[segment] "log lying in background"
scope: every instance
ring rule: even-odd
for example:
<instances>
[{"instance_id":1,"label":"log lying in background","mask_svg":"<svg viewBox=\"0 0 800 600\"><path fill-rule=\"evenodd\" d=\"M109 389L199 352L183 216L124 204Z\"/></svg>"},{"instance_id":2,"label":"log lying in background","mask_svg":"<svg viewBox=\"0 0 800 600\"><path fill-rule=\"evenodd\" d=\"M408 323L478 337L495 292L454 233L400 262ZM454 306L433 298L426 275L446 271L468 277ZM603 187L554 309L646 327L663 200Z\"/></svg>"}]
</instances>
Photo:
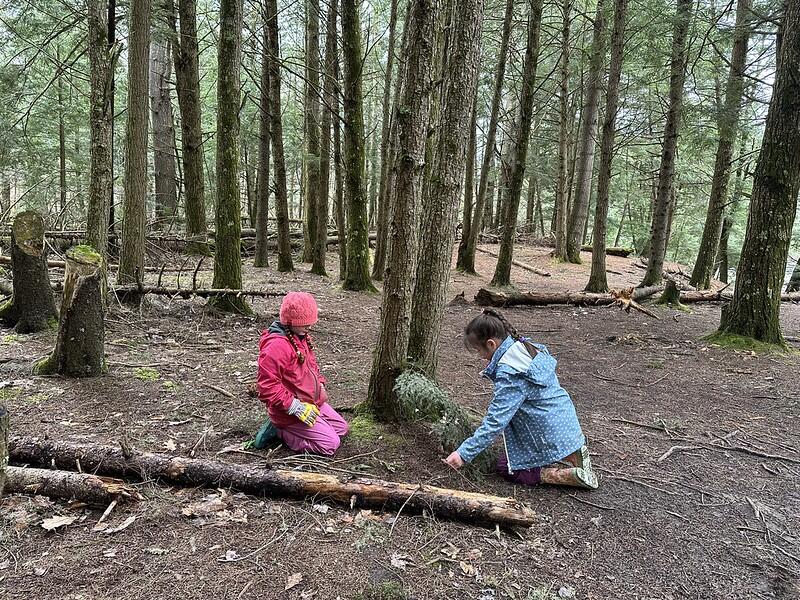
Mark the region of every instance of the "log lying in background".
<instances>
[{"instance_id":1,"label":"log lying in background","mask_svg":"<svg viewBox=\"0 0 800 600\"><path fill-rule=\"evenodd\" d=\"M512 260L512 265L516 266L530 272L546 277L550 277L552 275L546 271L525 263L516 260ZM476 247L476 251L486 254L495 258L499 258L498 254L494 252Z\"/></svg>"},{"instance_id":2,"label":"log lying in background","mask_svg":"<svg viewBox=\"0 0 800 600\"><path fill-rule=\"evenodd\" d=\"M9 466L6 469L6 478L5 493L30 494L41 495L57 499L81 501L88 504L107 505L111 502L122 498L139 500L143 499L135 488L120 480L87 473L78 473L69 471Z\"/></svg>"},{"instance_id":3,"label":"log lying in background","mask_svg":"<svg viewBox=\"0 0 800 600\"><path fill-rule=\"evenodd\" d=\"M405 513L431 512L439 517L492 525L531 526L536 514L516 499L428 486L390 482L367 478L341 478L327 474L285 470L141 452L97 444L83 444L24 437L12 437L9 444L11 460L17 463L54 465L68 470L79 462L84 470L116 476L143 479L158 478L181 485L231 488L248 494L299 497L323 497L348 505L354 501L358 506L397 509L402 507Z\"/></svg>"},{"instance_id":4,"label":"log lying in background","mask_svg":"<svg viewBox=\"0 0 800 600\"><path fill-rule=\"evenodd\" d=\"M186 267L161 265L163 266L145 266L145 272L176 272L191 271L195 269L196 265ZM47 261L47 268L58 268L63 269L67 266L65 261L51 259ZM11 257L0 255L0 265L11 265L12 261ZM119 264L109 264L107 268L111 271L114 271L118 269ZM201 268L202 271L213 270L212 266Z\"/></svg>"},{"instance_id":5,"label":"log lying in background","mask_svg":"<svg viewBox=\"0 0 800 600\"><path fill-rule=\"evenodd\" d=\"M491 306L500 307L520 305L525 306L540 306L564 304L582 306L589 306L610 305L617 302L618 297L610 294L583 292L514 292L491 290L482 287L475 296L476 303L483 306ZM643 288L637 288L633 290L632 299L638 301L645 299L663 290L663 286L652 286Z\"/></svg>"},{"instance_id":6,"label":"log lying in background","mask_svg":"<svg viewBox=\"0 0 800 600\"><path fill-rule=\"evenodd\" d=\"M500 307L517 306L575 305L582 306L589 306L608 305L617 303L618 298L611 294L602 294L583 292L513 292L490 290L482 287L475 296L475 300L478 305ZM729 301L732 297L732 292L695 291L689 290L680 292L680 303L715 302ZM652 286L643 288L635 288L632 297L633 301L640 301L664 290L664 286ZM800 302L800 293L781 294L782 302Z\"/></svg>"},{"instance_id":7,"label":"log lying in background","mask_svg":"<svg viewBox=\"0 0 800 600\"><path fill-rule=\"evenodd\" d=\"M217 297L229 295L235 296L268 297L283 297L288 292L282 291L252 290L248 290L213 288L197 288L195 289L187 288L148 286L114 286L113 291L119 294L147 294L171 296L186 299L193 296L204 297Z\"/></svg>"},{"instance_id":8,"label":"log lying in background","mask_svg":"<svg viewBox=\"0 0 800 600\"><path fill-rule=\"evenodd\" d=\"M47 248L44 238L44 222L40 214L34 211L27 211L18 214L14 220L11 231L11 259L13 283L12 297L0 306L0 321L15 326L16 333L31 333L54 327L58 320L58 314L50 287L50 282L47 267Z\"/></svg>"},{"instance_id":9,"label":"log lying in background","mask_svg":"<svg viewBox=\"0 0 800 600\"><path fill-rule=\"evenodd\" d=\"M617 256L625 258L632 254L635 250L631 248L619 247L606 247L606 255ZM588 252L592 252L593 248L591 245L583 245L581 248L582 251Z\"/></svg>"}]
</instances>

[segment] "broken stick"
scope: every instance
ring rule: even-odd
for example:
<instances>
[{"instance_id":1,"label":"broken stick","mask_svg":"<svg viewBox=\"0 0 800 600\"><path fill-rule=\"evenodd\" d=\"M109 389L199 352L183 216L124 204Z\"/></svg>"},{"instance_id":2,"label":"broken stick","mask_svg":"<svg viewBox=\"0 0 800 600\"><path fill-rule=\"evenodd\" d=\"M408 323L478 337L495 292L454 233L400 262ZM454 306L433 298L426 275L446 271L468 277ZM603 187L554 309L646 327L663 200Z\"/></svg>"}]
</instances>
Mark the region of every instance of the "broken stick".
<instances>
[{"instance_id":1,"label":"broken stick","mask_svg":"<svg viewBox=\"0 0 800 600\"><path fill-rule=\"evenodd\" d=\"M550 277L551 273L528 264L516 260L512 260L512 265L516 266L530 272L546 277ZM479 248L476 247L476 250L482 253L486 254L495 258L499 258L498 254L491 251Z\"/></svg>"},{"instance_id":2,"label":"broken stick","mask_svg":"<svg viewBox=\"0 0 800 600\"><path fill-rule=\"evenodd\" d=\"M404 511L418 513L429 511L440 517L482 524L528 527L534 523L535 513L516 499L430 486L391 482L368 478L341 478L328 474L274 469L258 466L225 463L201 459L194 459L122 449L104 445L54 441L28 437L13 437L9 443L11 460L22 463L48 465L52 463L61 468L72 469L78 460L85 470L121 477L158 478L182 485L231 488L249 494L299 497L320 496L348 505L354 496L358 505L394 509L404 507Z\"/></svg>"},{"instance_id":3,"label":"broken stick","mask_svg":"<svg viewBox=\"0 0 800 600\"><path fill-rule=\"evenodd\" d=\"M78 473L67 471L7 466L5 493L32 494L41 495L56 499L73 500L96 505L107 505L111 502L123 498L141 500L142 497L136 489L121 480L84 473Z\"/></svg>"}]
</instances>

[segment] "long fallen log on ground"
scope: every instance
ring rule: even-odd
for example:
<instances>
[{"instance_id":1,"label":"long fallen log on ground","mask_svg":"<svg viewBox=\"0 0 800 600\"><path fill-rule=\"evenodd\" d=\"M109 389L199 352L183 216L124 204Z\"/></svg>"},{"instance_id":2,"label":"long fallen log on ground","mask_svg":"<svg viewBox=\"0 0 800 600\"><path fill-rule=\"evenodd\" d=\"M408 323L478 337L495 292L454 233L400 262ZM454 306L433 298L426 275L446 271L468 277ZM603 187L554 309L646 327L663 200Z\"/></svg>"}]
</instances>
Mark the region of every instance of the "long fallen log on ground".
<instances>
[{"instance_id":1,"label":"long fallen log on ground","mask_svg":"<svg viewBox=\"0 0 800 600\"><path fill-rule=\"evenodd\" d=\"M585 306L610 305L618 302L618 297L611 294L603 294L584 292L514 292L491 290L482 287L475 296L475 300L478 305L499 307L516 306L574 305ZM720 302L732 299L732 292L694 291L680 291L680 303ZM637 302L663 290L664 286L654 286L643 288L634 288L632 299ZM800 292L781 295L781 302L800 302Z\"/></svg>"},{"instance_id":2,"label":"long fallen log on ground","mask_svg":"<svg viewBox=\"0 0 800 600\"><path fill-rule=\"evenodd\" d=\"M120 477L134 477L140 480L158 478L181 485L231 488L248 494L299 497L324 497L344 504L402 510L407 513L431 512L438 517L488 524L511 526L531 526L536 514L516 499L422 485L391 482L367 478L342 478L327 474L286 470L142 452L97 444L83 444L26 437L11 437L9 447L11 460L16 463L53 465L70 470L79 462L84 470Z\"/></svg>"},{"instance_id":3,"label":"long fallen log on ground","mask_svg":"<svg viewBox=\"0 0 800 600\"><path fill-rule=\"evenodd\" d=\"M516 266L523 269L545 277L550 277L551 273L528 264L516 260L512 260L512 265ZM482 253L486 254L495 258L499 258L498 254L494 252L476 247L476 250Z\"/></svg>"},{"instance_id":4,"label":"long fallen log on ground","mask_svg":"<svg viewBox=\"0 0 800 600\"><path fill-rule=\"evenodd\" d=\"M626 258L635 251L631 248L619 247L606 247L606 255L617 256ZM593 252L593 246L589 245L583 245L581 248L582 251L589 252Z\"/></svg>"},{"instance_id":5,"label":"long fallen log on ground","mask_svg":"<svg viewBox=\"0 0 800 600\"><path fill-rule=\"evenodd\" d=\"M192 271L195 269L196 265L182 267L162 265L163 266L145 266L145 272L175 272ZM59 260L47 260L47 264L48 268L59 268L64 269L66 264L65 261ZM0 255L0 265L11 265L11 256ZM117 264L108 264L108 269L112 271L116 271L120 265ZM213 270L213 266L210 266L199 269L204 271L209 270Z\"/></svg>"},{"instance_id":6,"label":"long fallen log on ground","mask_svg":"<svg viewBox=\"0 0 800 600\"><path fill-rule=\"evenodd\" d=\"M543 306L556 304L565 304L583 306L611 305L618 302L618 297L608 293L572 292L514 292L491 290L482 287L475 296L476 303L483 306L493 306L500 307L520 305L535 306ZM633 290L632 299L638 302L663 290L663 286L651 286L643 288L637 288Z\"/></svg>"},{"instance_id":7,"label":"long fallen log on ground","mask_svg":"<svg viewBox=\"0 0 800 600\"><path fill-rule=\"evenodd\" d=\"M112 288L113 292L122 295L146 294L172 296L187 299L193 296L206 297L217 297L230 295L234 296L263 297L281 297L285 295L286 291L262 290L248 290L217 288L186 288L168 287L127 285L129 286L116 286Z\"/></svg>"},{"instance_id":8,"label":"long fallen log on ground","mask_svg":"<svg viewBox=\"0 0 800 600\"><path fill-rule=\"evenodd\" d=\"M89 504L106 505L121 498L139 500L143 498L135 488L118 479L110 478L87 473L78 473L69 471L9 466L6 470L5 493L30 494L41 495L64 500L75 500Z\"/></svg>"}]
</instances>

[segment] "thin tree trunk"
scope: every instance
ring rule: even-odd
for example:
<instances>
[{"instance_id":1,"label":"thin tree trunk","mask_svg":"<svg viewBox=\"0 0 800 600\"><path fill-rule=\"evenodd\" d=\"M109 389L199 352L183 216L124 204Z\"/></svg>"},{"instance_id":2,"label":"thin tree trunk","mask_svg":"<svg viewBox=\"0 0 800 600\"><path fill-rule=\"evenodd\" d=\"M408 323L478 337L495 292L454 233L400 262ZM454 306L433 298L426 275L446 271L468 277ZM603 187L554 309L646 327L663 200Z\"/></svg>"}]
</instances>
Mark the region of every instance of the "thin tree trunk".
<instances>
[{"instance_id":1,"label":"thin tree trunk","mask_svg":"<svg viewBox=\"0 0 800 600\"><path fill-rule=\"evenodd\" d=\"M278 271L283 272L293 271L293 265L289 233L289 222L285 155L284 154L281 102L280 57L279 49L277 0L267 0L267 17L269 68L271 108L270 114L271 124L272 157L274 172L276 226L278 237Z\"/></svg>"},{"instance_id":2,"label":"thin tree trunk","mask_svg":"<svg viewBox=\"0 0 800 600\"><path fill-rule=\"evenodd\" d=\"M494 199L496 183L496 174L490 174L490 179L488 183L485 198L481 223L481 231L486 231L491 229L493 220ZM478 210L477 199L476 201L476 211ZM473 214L473 216L473 226L475 223ZM470 272L467 268L465 272ZM476 239L476 248L477 246L477 237ZM468 248L467 255L468 256L469 249ZM473 231L471 227L471 232Z\"/></svg>"},{"instance_id":3,"label":"thin tree trunk","mask_svg":"<svg viewBox=\"0 0 800 600\"><path fill-rule=\"evenodd\" d=\"M65 112L63 82L63 67L61 63L59 46L56 45L57 92L58 118L59 164L59 218L64 219L67 206L67 177L66 154L65 122L64 118Z\"/></svg>"},{"instance_id":4,"label":"thin tree trunk","mask_svg":"<svg viewBox=\"0 0 800 600\"><path fill-rule=\"evenodd\" d=\"M392 168L395 173L395 187L390 231L389 263L384 284L379 337L371 371L368 395L365 407L383 420L396 420L403 414L394 391L395 380L406 365L412 309L412 294L415 288L418 242L419 208L421 197L431 92L430 85L437 0L413 0L409 7L409 17L406 28L409 43L403 64L402 88L395 104L393 121L398 133L397 162Z\"/></svg>"},{"instance_id":5,"label":"thin tree trunk","mask_svg":"<svg viewBox=\"0 0 800 600\"><path fill-rule=\"evenodd\" d=\"M739 0L737 6L735 31L724 105L718 119L719 137L708 210L696 262L693 269L690 284L700 289L709 289L715 262L715 255L721 234L734 145L735 144L744 87L744 75L749 39L749 22L750 0Z\"/></svg>"},{"instance_id":6,"label":"thin tree trunk","mask_svg":"<svg viewBox=\"0 0 800 600\"><path fill-rule=\"evenodd\" d=\"M110 143L109 150L111 171L110 176L110 201L108 207L108 233L113 233L115 229L114 167L114 133L115 79L114 75L116 58L120 51L116 41L116 0L108 0L107 11L107 23L106 42L111 62L108 91L110 120ZM104 255L111 253L118 253L119 247L115 244L100 252Z\"/></svg>"},{"instance_id":7,"label":"thin tree trunk","mask_svg":"<svg viewBox=\"0 0 800 600\"><path fill-rule=\"evenodd\" d=\"M202 136L201 106L199 82L199 57L196 15L196 0L178 0L178 10L180 21L180 32L173 41L173 60L175 64L176 89L180 113L185 212L186 222L187 254L208 255L204 170L204 156ZM173 18L173 30L177 33L177 27ZM174 7L171 12L174 16Z\"/></svg>"},{"instance_id":8,"label":"thin tree trunk","mask_svg":"<svg viewBox=\"0 0 800 600\"><path fill-rule=\"evenodd\" d=\"M800 112L797 108L797 100L800 96L800 78L796 75L800 69L800 0L788 0L781 29L782 35L775 81L766 121L761 150L755 171L747 229L737 271L736 285L732 302L723 308L720 332L750 337L764 342L785 345L779 322L780 298L800 186Z\"/></svg>"},{"instance_id":9,"label":"thin tree trunk","mask_svg":"<svg viewBox=\"0 0 800 600\"><path fill-rule=\"evenodd\" d=\"M138 283L144 277L144 267L146 212L148 185L147 147L149 123L148 112L148 95L143 91L148 89L149 52L150 42L150 0L131 0L128 57L128 95L125 152L125 197L123 209L123 229L118 284Z\"/></svg>"},{"instance_id":10,"label":"thin tree trunk","mask_svg":"<svg viewBox=\"0 0 800 600\"><path fill-rule=\"evenodd\" d=\"M347 271L343 289L358 291L374 289L370 280L369 261L369 251L365 178L364 134L362 80L363 70L363 58L358 0L342 0L341 13L344 67L343 103L344 113L344 162L348 228L347 235Z\"/></svg>"},{"instance_id":11,"label":"thin tree trunk","mask_svg":"<svg viewBox=\"0 0 800 600\"><path fill-rule=\"evenodd\" d=\"M629 198L626 198L626 202L623 208L614 242L614 247L619 247L625 217L629 209Z\"/></svg>"},{"instance_id":12,"label":"thin tree trunk","mask_svg":"<svg viewBox=\"0 0 800 600\"><path fill-rule=\"evenodd\" d=\"M570 212L567 239L567 261L577 264L581 263L580 250L585 234L591 196L594 157L602 74L605 60L605 19L605 0L598 0L594 21L593 37L590 52L590 64L584 105L582 110L578 162L576 173L576 184L573 205Z\"/></svg>"},{"instance_id":13,"label":"thin tree trunk","mask_svg":"<svg viewBox=\"0 0 800 600\"><path fill-rule=\"evenodd\" d=\"M673 36L670 75L669 102L659 172L659 181L650 234L650 249L647 270L641 285L646 286L655 285L661 281L668 236L671 190L674 184L676 151L681 119L683 99L683 89L686 72L686 42L694 0L678 0Z\"/></svg>"},{"instance_id":14,"label":"thin tree trunk","mask_svg":"<svg viewBox=\"0 0 800 600\"><path fill-rule=\"evenodd\" d=\"M380 179L378 189L378 213L376 225L377 235L372 274L372 278L376 280L382 280L386 262L387 228L389 213L389 189L388 182L390 171L390 134L392 130L392 111L391 96L394 62L398 0L390 0L390 11L388 49L386 73L383 92L381 141L380 150ZM396 83L395 97L398 96L399 87ZM404 29L404 39L406 34Z\"/></svg>"},{"instance_id":15,"label":"thin tree trunk","mask_svg":"<svg viewBox=\"0 0 800 600\"><path fill-rule=\"evenodd\" d=\"M87 220L87 243L103 256L107 256L108 244L109 221L113 192L113 84L116 59L116 48L109 49L107 44L108 26L108 17L106 0L88 0L88 9L90 80L90 163Z\"/></svg>"},{"instance_id":16,"label":"thin tree trunk","mask_svg":"<svg viewBox=\"0 0 800 600\"><path fill-rule=\"evenodd\" d=\"M469 133L469 141L467 149L467 162L464 186L463 201L462 231L457 254L457 270L466 271L465 260L467 247L472 221L474 191L474 182L477 148L477 77Z\"/></svg>"},{"instance_id":17,"label":"thin tree trunk","mask_svg":"<svg viewBox=\"0 0 800 600\"><path fill-rule=\"evenodd\" d=\"M430 182L428 203L425 207L420 234L421 245L414 292L408 354L417 369L421 370L430 378L435 378L438 360L437 350L440 330L443 319L451 267L457 214L466 165L467 146L479 64L480 41L485 0L461 0L452 20L447 62L442 89L441 124L433 165L434 176Z\"/></svg>"},{"instance_id":18,"label":"thin tree trunk","mask_svg":"<svg viewBox=\"0 0 800 600\"><path fill-rule=\"evenodd\" d=\"M269 213L270 177L270 146L271 142L270 127L270 97L269 38L268 29L265 25L263 29L261 75L260 82L261 90L259 106L259 146L258 185L256 205L256 217L255 221L256 235L254 262L254 267L268 267L268 229Z\"/></svg>"},{"instance_id":19,"label":"thin tree trunk","mask_svg":"<svg viewBox=\"0 0 800 600\"><path fill-rule=\"evenodd\" d=\"M305 218L304 237L303 262L313 262L315 255L315 247L317 243L317 207L320 190L320 145L319 57L319 0L305 0L306 34L305 63L304 123L306 143L304 158L305 176L304 201ZM311 270L318 274L324 274L324 265L314 264ZM321 252L324 258L324 246Z\"/></svg>"},{"instance_id":20,"label":"thin tree trunk","mask_svg":"<svg viewBox=\"0 0 800 600\"><path fill-rule=\"evenodd\" d=\"M468 243L464 254L463 271L470 273L475 273L475 251L480 231L485 227L490 226L491 221L484 218L484 214L487 203L487 198L491 198L491 194L487 194L490 176L490 171L495 151L495 144L503 86L508 57L509 41L513 25L514 7L514 0L506 0L506 5L499 56L497 65L491 110L488 128L486 134L486 142L484 154L481 165L481 170L478 189ZM487 204L492 204L490 199Z\"/></svg>"},{"instance_id":21,"label":"thin tree trunk","mask_svg":"<svg viewBox=\"0 0 800 600\"><path fill-rule=\"evenodd\" d=\"M155 214L156 230L170 224L177 216L177 184L175 160L172 104L170 91L171 69L170 43L166 40L159 40L152 44L150 55L151 64L150 71L150 102L153 144L153 162L155 182Z\"/></svg>"},{"instance_id":22,"label":"thin tree trunk","mask_svg":"<svg viewBox=\"0 0 800 600\"><path fill-rule=\"evenodd\" d=\"M335 208L337 229L339 233L340 241L338 245L339 259L339 278L342 282L346 278L347 262L347 225L344 195L341 146L341 120L338 115L340 114L340 75L337 44L337 58L334 62L334 107L337 115L333 120L334 169L335 177Z\"/></svg>"},{"instance_id":23,"label":"thin tree trunk","mask_svg":"<svg viewBox=\"0 0 800 600\"><path fill-rule=\"evenodd\" d=\"M602 134L593 234L592 260L590 277L585 291L603 293L608 291L606 268L606 234L612 162L616 129L616 117L618 104L619 84L624 56L624 39L627 7L627 0L614 0L614 8L613 31L611 37L611 50Z\"/></svg>"},{"instance_id":24,"label":"thin tree trunk","mask_svg":"<svg viewBox=\"0 0 800 600\"><path fill-rule=\"evenodd\" d=\"M570 24L572 8L572 0L563 0L562 7L561 51L560 62L559 101L559 136L558 167L555 198L556 208L555 212L556 230L554 255L557 260L567 260L567 240L569 183L568 162L569 127L568 123L570 119L568 97L569 93L570 57Z\"/></svg>"},{"instance_id":25,"label":"thin tree trunk","mask_svg":"<svg viewBox=\"0 0 800 600\"><path fill-rule=\"evenodd\" d=\"M218 50L217 120L217 146L216 165L217 177L216 222L213 288L240 289L242 284L241 261L241 207L239 177L239 138L240 130L239 111L241 103L240 84L241 44L243 13L242 0L220 0L220 32ZM243 297L225 296L209 299L209 304L220 310L248 314L252 311Z\"/></svg>"},{"instance_id":26,"label":"thin tree trunk","mask_svg":"<svg viewBox=\"0 0 800 600\"><path fill-rule=\"evenodd\" d=\"M499 256L492 281L492 285L498 287L510 285L510 274L513 255L513 246L517 220L517 216L526 162L532 117L536 75L539 53L540 26L542 13L542 0L531 0L528 23L527 44L523 69L522 85L517 123L512 176L504 209L504 223Z\"/></svg>"},{"instance_id":27,"label":"thin tree trunk","mask_svg":"<svg viewBox=\"0 0 800 600\"><path fill-rule=\"evenodd\" d=\"M330 166L331 146L331 111L336 101L335 90L335 64L338 60L338 34L337 30L338 12L338 0L331 0L329 4L326 25L326 40L323 91L324 100L322 110L321 140L320 155L320 188L317 200L317 223L316 227L317 237L315 247L314 266L311 270L317 274L326 275L325 258L329 212Z\"/></svg>"}]
</instances>

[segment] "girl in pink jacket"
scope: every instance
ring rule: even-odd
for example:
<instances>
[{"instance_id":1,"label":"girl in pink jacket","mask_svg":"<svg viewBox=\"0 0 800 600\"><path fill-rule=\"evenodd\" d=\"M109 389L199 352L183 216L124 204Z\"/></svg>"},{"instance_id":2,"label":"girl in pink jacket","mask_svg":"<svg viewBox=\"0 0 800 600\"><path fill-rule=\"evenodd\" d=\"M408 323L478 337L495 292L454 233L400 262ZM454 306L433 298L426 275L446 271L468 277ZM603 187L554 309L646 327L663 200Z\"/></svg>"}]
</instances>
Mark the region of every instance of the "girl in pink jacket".
<instances>
[{"instance_id":1,"label":"girl in pink jacket","mask_svg":"<svg viewBox=\"0 0 800 600\"><path fill-rule=\"evenodd\" d=\"M259 399L267 406L269 417L256 435L254 446L263 449L275 435L294 451L332 456L349 430L348 423L327 403L326 380L320 373L309 332L318 319L318 307L312 295L304 292L290 292L284 297L280 309L280 321L275 322L261 335L257 383Z\"/></svg>"}]
</instances>

